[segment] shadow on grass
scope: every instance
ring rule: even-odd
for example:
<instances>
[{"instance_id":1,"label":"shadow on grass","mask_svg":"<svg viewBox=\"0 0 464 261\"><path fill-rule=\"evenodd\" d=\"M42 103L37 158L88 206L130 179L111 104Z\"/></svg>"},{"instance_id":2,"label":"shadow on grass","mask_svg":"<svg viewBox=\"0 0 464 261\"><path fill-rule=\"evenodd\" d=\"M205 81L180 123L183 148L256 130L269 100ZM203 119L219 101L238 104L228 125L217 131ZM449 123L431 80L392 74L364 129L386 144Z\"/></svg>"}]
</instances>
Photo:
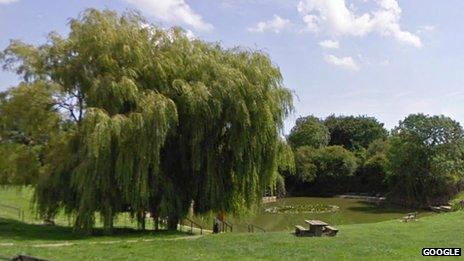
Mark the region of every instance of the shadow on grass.
<instances>
[{"instance_id":1,"label":"shadow on grass","mask_svg":"<svg viewBox=\"0 0 464 261\"><path fill-rule=\"evenodd\" d=\"M186 235L186 233L177 231L157 230L159 231L149 230L138 230L130 228L114 228L112 234L110 235L104 233L103 229L99 228L95 228L93 233L90 235L84 235L73 232L72 227L60 226L51 226L36 224L29 224L12 219L0 218L0 241L15 240L19 241L38 240L47 240L54 241L88 239L97 239L103 237L116 237L119 239L124 239L137 238L143 236L158 236Z\"/></svg>"}]
</instances>

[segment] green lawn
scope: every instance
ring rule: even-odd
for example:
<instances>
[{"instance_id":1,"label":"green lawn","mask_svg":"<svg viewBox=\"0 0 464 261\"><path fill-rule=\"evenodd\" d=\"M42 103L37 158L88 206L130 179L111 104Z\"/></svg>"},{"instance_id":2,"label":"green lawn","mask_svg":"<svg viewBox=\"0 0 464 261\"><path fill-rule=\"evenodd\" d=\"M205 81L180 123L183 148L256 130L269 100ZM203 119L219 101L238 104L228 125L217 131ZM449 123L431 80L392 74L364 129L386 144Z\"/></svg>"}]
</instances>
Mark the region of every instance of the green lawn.
<instances>
[{"instance_id":1,"label":"green lawn","mask_svg":"<svg viewBox=\"0 0 464 261\"><path fill-rule=\"evenodd\" d=\"M0 204L14 205L23 209L25 213L24 222L20 221L16 212L0 207L0 257L11 257L19 253L23 253L53 260L150 260L221 259L299 259L304 260L313 259L320 260L361 259L420 259L422 247L464 247L464 211L420 217L417 222L403 223L397 219L376 223L339 225L340 232L336 237L310 238L295 238L290 231L254 234L240 233L232 233L216 235L192 236L181 232L153 231L142 232L129 228L118 228L113 236L105 236L100 229L93 236L81 236L73 234L64 215L58 219L59 226L41 226L30 210L31 189L24 189L19 194L16 188L1 188ZM121 219L118 226L124 225ZM128 227L133 227L129 220ZM303 220L298 224L304 224Z\"/></svg>"},{"instance_id":2,"label":"green lawn","mask_svg":"<svg viewBox=\"0 0 464 261\"><path fill-rule=\"evenodd\" d=\"M40 225L31 225L9 219L0 219L0 256L12 256L19 253L25 253L53 260L151 260L218 259L323 259L332 260L365 258L370 259L421 259L421 248L426 247L464 247L464 211L424 217L415 222L405 223L395 220L377 223L345 225L339 226L340 232L336 237L308 238L296 238L289 232L277 232L256 234L234 233L216 235L192 236L181 233L157 232L139 232L131 229L119 230L112 236L102 236L99 230L96 235L85 237L74 235L68 227L48 227Z\"/></svg>"},{"instance_id":3,"label":"green lawn","mask_svg":"<svg viewBox=\"0 0 464 261\"><path fill-rule=\"evenodd\" d=\"M0 218L18 219L27 223L42 223L42 219L38 218L34 211L32 201L33 191L32 187L0 186ZM128 214L120 214L115 222L115 226L136 228L137 226L136 221L131 218ZM59 214L54 220L58 225L68 226L73 223L70 218L63 214ZM147 227L153 227L152 220L147 218L146 223ZM101 227L102 224L97 216L96 221L96 227ZM20 217L17 209L19 209L22 216Z\"/></svg>"}]
</instances>

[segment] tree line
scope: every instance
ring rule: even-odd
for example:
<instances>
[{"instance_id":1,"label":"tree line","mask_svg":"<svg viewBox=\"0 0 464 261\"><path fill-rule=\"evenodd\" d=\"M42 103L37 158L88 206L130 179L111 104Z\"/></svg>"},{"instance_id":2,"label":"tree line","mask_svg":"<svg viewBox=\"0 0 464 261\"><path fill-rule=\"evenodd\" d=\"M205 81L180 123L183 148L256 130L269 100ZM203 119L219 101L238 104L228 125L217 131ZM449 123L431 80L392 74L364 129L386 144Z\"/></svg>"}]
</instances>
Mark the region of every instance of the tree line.
<instances>
[{"instance_id":1,"label":"tree line","mask_svg":"<svg viewBox=\"0 0 464 261\"><path fill-rule=\"evenodd\" d=\"M404 119L390 132L376 118L364 116L338 116L332 115L324 119L308 116L299 118L287 138L287 145L293 150L296 172L284 172L288 192L294 195L315 195L352 192L360 192L385 195L393 202L415 207L445 203L464 188L464 147L463 130L459 123L446 116L431 116L423 114L411 114Z\"/></svg>"}]
</instances>

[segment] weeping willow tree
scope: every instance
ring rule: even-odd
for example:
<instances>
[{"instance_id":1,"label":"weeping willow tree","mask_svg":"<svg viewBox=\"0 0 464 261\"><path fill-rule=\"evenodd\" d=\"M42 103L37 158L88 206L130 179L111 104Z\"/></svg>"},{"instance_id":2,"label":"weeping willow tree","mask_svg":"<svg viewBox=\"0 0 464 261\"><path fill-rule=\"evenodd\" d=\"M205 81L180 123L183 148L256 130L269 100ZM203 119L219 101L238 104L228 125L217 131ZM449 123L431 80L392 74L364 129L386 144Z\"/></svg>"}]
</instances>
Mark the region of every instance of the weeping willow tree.
<instances>
[{"instance_id":1,"label":"weeping willow tree","mask_svg":"<svg viewBox=\"0 0 464 261\"><path fill-rule=\"evenodd\" d=\"M85 232L92 230L97 212L101 216L106 229L111 230L117 213L128 212L143 222L146 213L161 217L168 217L168 226L175 228L179 219L186 215L192 201L196 212L220 211L235 213L251 207L260 201L263 190L273 182L277 168L277 157L283 120L292 108L292 95L283 85L280 71L263 52L238 48L226 49L217 44L189 38L180 28L162 29L147 23L140 15L133 13L118 14L110 11L91 10L84 11L77 19L70 20L70 34L64 38L52 32L46 45L34 46L13 40L2 56L5 66L23 76L24 81L46 81L60 87L55 96L62 112L75 122L75 126L60 134L53 140L44 171L36 188L35 199L38 211L45 218L53 217L61 209L75 217L75 230Z\"/></svg>"},{"instance_id":2,"label":"weeping willow tree","mask_svg":"<svg viewBox=\"0 0 464 261\"><path fill-rule=\"evenodd\" d=\"M285 178L291 176L295 175L296 168L294 156L294 153L290 145L284 140L281 138L277 146L277 154L276 158L277 164L277 168L272 179L271 187L270 185L272 194L281 197L285 196L287 194L285 182Z\"/></svg>"}]
</instances>

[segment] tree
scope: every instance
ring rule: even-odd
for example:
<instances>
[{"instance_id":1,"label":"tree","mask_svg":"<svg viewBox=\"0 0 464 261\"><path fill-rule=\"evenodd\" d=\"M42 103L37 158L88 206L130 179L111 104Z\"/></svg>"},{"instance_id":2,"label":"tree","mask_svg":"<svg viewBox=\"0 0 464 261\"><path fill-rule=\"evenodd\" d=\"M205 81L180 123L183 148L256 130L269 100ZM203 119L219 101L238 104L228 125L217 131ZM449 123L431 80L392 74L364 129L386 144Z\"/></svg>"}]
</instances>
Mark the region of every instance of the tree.
<instances>
[{"instance_id":1,"label":"tree","mask_svg":"<svg viewBox=\"0 0 464 261\"><path fill-rule=\"evenodd\" d=\"M2 95L0 103L0 184L30 185L35 183L39 175L40 169L43 164L45 151L50 139L59 128L60 119L58 113L54 107L54 104L49 86L42 82L38 82L33 84L20 84L18 87L10 89Z\"/></svg>"},{"instance_id":2,"label":"tree","mask_svg":"<svg viewBox=\"0 0 464 261\"><path fill-rule=\"evenodd\" d=\"M282 197L286 195L285 181L285 177L293 176L295 173L295 163L294 154L291 147L285 141L281 139L278 145L277 152L277 170L273 179L274 181L274 185L277 196Z\"/></svg>"},{"instance_id":3,"label":"tree","mask_svg":"<svg viewBox=\"0 0 464 261\"><path fill-rule=\"evenodd\" d=\"M301 117L296 120L296 125L292 129L288 137L289 144L295 149L302 146L310 146L314 148L318 148L323 147L327 145L329 141L329 132L327 128L320 119L313 116L307 116L305 117Z\"/></svg>"},{"instance_id":4,"label":"tree","mask_svg":"<svg viewBox=\"0 0 464 261\"><path fill-rule=\"evenodd\" d=\"M384 128L384 124L377 121L374 117L360 116L339 116L331 115L324 120L324 123L328 128L330 135L329 145L338 145L343 146L347 149L354 150L361 148L367 149L371 142L378 139L385 139L388 134L387 130Z\"/></svg>"},{"instance_id":5,"label":"tree","mask_svg":"<svg viewBox=\"0 0 464 261\"><path fill-rule=\"evenodd\" d=\"M327 147L320 148L315 156L315 160L318 170L318 177L322 180L332 180L344 177L352 176L357 168L356 158L353 153L347 150L341 146L329 146Z\"/></svg>"},{"instance_id":6,"label":"tree","mask_svg":"<svg viewBox=\"0 0 464 261\"><path fill-rule=\"evenodd\" d=\"M259 202L264 189L271 184L277 165L276 161L279 135L285 117L293 107L291 93L283 87L280 71L273 65L268 56L260 52L240 49L224 49L219 44L189 39L180 28L165 30L149 25L139 14L127 13L120 16L113 12L90 9L70 21L70 34L65 38L51 33L48 43L37 47L14 41L3 53L5 67L20 73L26 81L45 80L57 86L56 100L61 108L67 111L75 126L55 140L48 155L46 169L36 189L37 208L42 216L53 216L62 206L67 214L75 214L74 228L78 231L89 232L94 225L96 212L101 214L105 229L111 230L115 216L122 212L129 212L143 224L145 213L149 212L154 216L168 217L169 228L175 229L179 219L186 215L193 200L196 213L212 211L238 212Z\"/></svg>"},{"instance_id":7,"label":"tree","mask_svg":"<svg viewBox=\"0 0 464 261\"><path fill-rule=\"evenodd\" d=\"M421 114L412 114L407 117L394 129L387 155L389 172L388 176L390 197L409 205L417 205L421 206L429 204L444 203L457 192L459 184L463 181L464 174L463 149L463 130L459 123L445 116L432 116Z\"/></svg>"},{"instance_id":8,"label":"tree","mask_svg":"<svg viewBox=\"0 0 464 261\"><path fill-rule=\"evenodd\" d=\"M386 181L388 160L387 159L386 154L389 145L388 140L379 139L372 142L366 151L366 159L363 163L362 168L359 169L357 173L358 182L361 190L368 192L385 192L387 188L386 187Z\"/></svg>"},{"instance_id":9,"label":"tree","mask_svg":"<svg viewBox=\"0 0 464 261\"><path fill-rule=\"evenodd\" d=\"M317 150L312 147L308 146L300 146L295 152L296 177L300 182L311 182L315 180L317 176L318 171L318 167L315 161L315 155L317 154Z\"/></svg>"},{"instance_id":10,"label":"tree","mask_svg":"<svg viewBox=\"0 0 464 261\"><path fill-rule=\"evenodd\" d=\"M356 158L353 153L340 146L330 146L317 149L307 146L302 146L295 151L296 175L300 182L314 182L321 192L322 191L328 189L339 189L340 185L344 185L346 178L353 175L357 167Z\"/></svg>"}]
</instances>

